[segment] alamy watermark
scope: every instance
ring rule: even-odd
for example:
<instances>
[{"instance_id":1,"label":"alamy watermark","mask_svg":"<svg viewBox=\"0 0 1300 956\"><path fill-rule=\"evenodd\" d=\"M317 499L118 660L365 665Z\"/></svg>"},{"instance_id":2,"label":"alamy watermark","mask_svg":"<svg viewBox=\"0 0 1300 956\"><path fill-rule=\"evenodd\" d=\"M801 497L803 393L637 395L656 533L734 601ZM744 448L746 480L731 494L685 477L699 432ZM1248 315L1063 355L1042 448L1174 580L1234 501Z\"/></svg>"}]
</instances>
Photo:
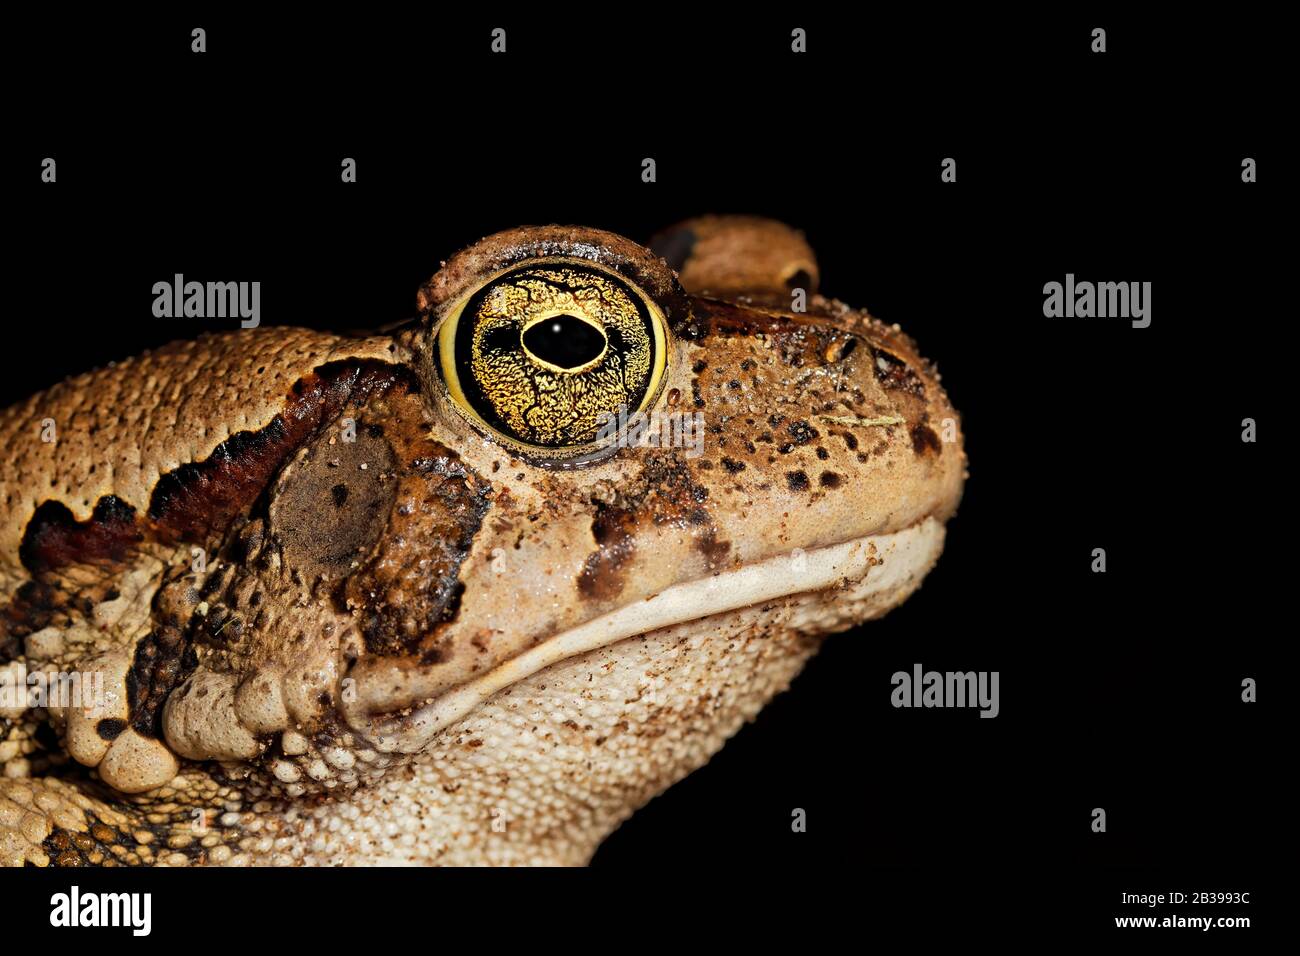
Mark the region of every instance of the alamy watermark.
<instances>
[{"instance_id":1,"label":"alamy watermark","mask_svg":"<svg viewBox=\"0 0 1300 956\"><path fill-rule=\"evenodd\" d=\"M1130 319L1134 328L1147 328L1151 322L1151 282L1106 282L1076 281L1073 273L1066 275L1064 283L1053 281L1046 283L1043 288L1044 299L1043 314L1049 318L1121 318Z\"/></svg>"},{"instance_id":2,"label":"alamy watermark","mask_svg":"<svg viewBox=\"0 0 1300 956\"><path fill-rule=\"evenodd\" d=\"M175 274L172 282L162 281L153 284L153 314L159 318L217 318L238 317L242 328L256 328L260 323L260 281L242 282L211 282L185 281L183 274Z\"/></svg>"},{"instance_id":3,"label":"alamy watermark","mask_svg":"<svg viewBox=\"0 0 1300 956\"><path fill-rule=\"evenodd\" d=\"M614 412L602 412L599 421L601 426L596 438L596 443L603 447L617 446L623 448L647 447L658 448L684 448L686 458L696 458L704 453L704 417L702 412L630 412L624 403Z\"/></svg>"},{"instance_id":4,"label":"alamy watermark","mask_svg":"<svg viewBox=\"0 0 1300 956\"><path fill-rule=\"evenodd\" d=\"M103 671L80 672L28 671L24 663L19 661L0 671L0 712L19 713L30 708L73 708L97 712L106 705Z\"/></svg>"},{"instance_id":5,"label":"alamy watermark","mask_svg":"<svg viewBox=\"0 0 1300 956\"><path fill-rule=\"evenodd\" d=\"M999 712L999 671L980 671L954 672L923 671L921 663L913 666L912 672L900 671L893 674L891 680L894 689L891 694L891 703L896 708L926 707L967 708L979 707L981 718L995 718Z\"/></svg>"},{"instance_id":6,"label":"alamy watermark","mask_svg":"<svg viewBox=\"0 0 1300 956\"><path fill-rule=\"evenodd\" d=\"M72 885L68 893L56 893L50 897L51 910L49 920L51 926L59 928L94 927L121 927L130 928L134 937L150 936L151 926L152 894L147 892L98 893L81 891L79 885Z\"/></svg>"}]
</instances>

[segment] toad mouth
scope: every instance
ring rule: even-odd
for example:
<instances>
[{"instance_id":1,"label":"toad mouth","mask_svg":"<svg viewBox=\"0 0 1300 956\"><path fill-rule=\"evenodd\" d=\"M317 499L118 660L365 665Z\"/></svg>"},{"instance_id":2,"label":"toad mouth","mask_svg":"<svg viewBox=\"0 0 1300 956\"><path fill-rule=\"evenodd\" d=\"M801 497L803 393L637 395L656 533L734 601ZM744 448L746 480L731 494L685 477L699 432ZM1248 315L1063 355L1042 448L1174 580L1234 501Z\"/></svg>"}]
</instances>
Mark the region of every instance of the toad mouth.
<instances>
[{"instance_id":1,"label":"toad mouth","mask_svg":"<svg viewBox=\"0 0 1300 956\"><path fill-rule=\"evenodd\" d=\"M401 715L379 714L355 726L382 752L414 753L423 749L439 731L463 717L498 692L550 666L621 641L661 629L735 611L761 603L841 587L852 587L855 599L874 598L889 607L897 603L889 594L905 595L913 582L925 573L943 547L944 525L933 518L927 518L897 532L867 536L812 550L795 549L740 568L681 583L555 635L478 676Z\"/></svg>"}]
</instances>

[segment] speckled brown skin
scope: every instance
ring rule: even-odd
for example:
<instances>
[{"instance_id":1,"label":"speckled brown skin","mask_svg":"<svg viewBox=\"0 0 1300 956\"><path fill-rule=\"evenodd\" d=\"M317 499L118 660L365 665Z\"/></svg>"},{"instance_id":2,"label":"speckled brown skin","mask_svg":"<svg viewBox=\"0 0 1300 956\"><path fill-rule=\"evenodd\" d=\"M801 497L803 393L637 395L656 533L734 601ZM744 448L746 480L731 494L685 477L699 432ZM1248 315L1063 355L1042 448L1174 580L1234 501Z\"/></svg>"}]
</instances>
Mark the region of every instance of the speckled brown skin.
<instances>
[{"instance_id":1,"label":"speckled brown skin","mask_svg":"<svg viewBox=\"0 0 1300 956\"><path fill-rule=\"evenodd\" d=\"M799 235L765 220L711 218L681 227L708 237L673 270L647 249L603 231L559 226L510 230L458 253L420 292L421 322L395 335L348 339L293 328L246 331L181 343L63 383L0 415L0 668L103 674L108 695L98 708L0 706L0 863L582 863L622 818L708 758L798 672L822 635L881 614L909 595L937 556L966 473L957 418L933 371L899 330L814 294L805 314L788 313L791 275L816 281L816 264ZM641 287L661 306L674 335L660 410L702 413L707 435L699 458L680 449L630 448L577 468L530 462L478 433L451 407L428 351L434 330L455 302L501 269L544 255L594 261ZM744 292L703 295L743 277Z\"/></svg>"}]
</instances>

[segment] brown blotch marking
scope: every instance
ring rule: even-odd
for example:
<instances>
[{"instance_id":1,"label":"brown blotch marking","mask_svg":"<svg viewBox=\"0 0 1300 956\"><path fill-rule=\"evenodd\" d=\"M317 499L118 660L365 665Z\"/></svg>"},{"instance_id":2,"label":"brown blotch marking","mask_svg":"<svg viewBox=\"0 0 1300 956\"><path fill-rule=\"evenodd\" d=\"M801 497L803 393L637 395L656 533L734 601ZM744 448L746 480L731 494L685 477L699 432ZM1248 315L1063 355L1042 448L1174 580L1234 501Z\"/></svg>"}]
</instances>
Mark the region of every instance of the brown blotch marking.
<instances>
[{"instance_id":1,"label":"brown blotch marking","mask_svg":"<svg viewBox=\"0 0 1300 956\"><path fill-rule=\"evenodd\" d=\"M800 492L807 490L810 485L809 479L806 473L801 470L796 471L791 471L786 473L787 484L791 491Z\"/></svg>"},{"instance_id":2,"label":"brown blotch marking","mask_svg":"<svg viewBox=\"0 0 1300 956\"><path fill-rule=\"evenodd\" d=\"M731 542L718 540L715 529L709 528L696 539L696 548L705 558L710 570L717 570L724 564L731 550Z\"/></svg>"},{"instance_id":3,"label":"brown blotch marking","mask_svg":"<svg viewBox=\"0 0 1300 956\"><path fill-rule=\"evenodd\" d=\"M143 537L137 525L135 510L115 496L107 495L98 501L90 518L83 522L77 522L68 508L59 501L46 501L37 508L26 528L19 550L20 561L33 574L75 562L120 562Z\"/></svg>"},{"instance_id":4,"label":"brown blotch marking","mask_svg":"<svg viewBox=\"0 0 1300 956\"><path fill-rule=\"evenodd\" d=\"M829 458L829 452L823 447L819 446L816 450L817 459L824 461Z\"/></svg>"},{"instance_id":5,"label":"brown blotch marking","mask_svg":"<svg viewBox=\"0 0 1300 956\"><path fill-rule=\"evenodd\" d=\"M597 512L592 524L592 534L597 547L586 559L578 580L579 591L586 597L597 600L605 600L615 597L622 589L625 566L635 551L635 532L637 517L633 510L597 504Z\"/></svg>"},{"instance_id":6,"label":"brown blotch marking","mask_svg":"<svg viewBox=\"0 0 1300 956\"><path fill-rule=\"evenodd\" d=\"M422 665L430 665L442 663L448 659L448 652L446 648L441 646L434 646L428 648L421 652L418 659ZM459 594L456 598L457 607L459 604Z\"/></svg>"},{"instance_id":7,"label":"brown blotch marking","mask_svg":"<svg viewBox=\"0 0 1300 956\"><path fill-rule=\"evenodd\" d=\"M842 479L840 475L829 471L825 471L820 474L819 482L822 487L831 489L835 489L840 487L842 483Z\"/></svg>"},{"instance_id":8,"label":"brown blotch marking","mask_svg":"<svg viewBox=\"0 0 1300 956\"><path fill-rule=\"evenodd\" d=\"M928 424L921 422L912 427L911 434L913 450L919 456L923 456L928 453L939 453L941 449L940 439L934 431Z\"/></svg>"},{"instance_id":9,"label":"brown blotch marking","mask_svg":"<svg viewBox=\"0 0 1300 956\"><path fill-rule=\"evenodd\" d=\"M111 741L116 739L128 726L126 722L117 718L103 718L96 725L96 732L101 739Z\"/></svg>"},{"instance_id":10,"label":"brown blotch marking","mask_svg":"<svg viewBox=\"0 0 1300 956\"><path fill-rule=\"evenodd\" d=\"M731 474L736 474L746 469L745 463L736 460L728 457L722 457L721 462L724 469Z\"/></svg>"},{"instance_id":11,"label":"brown blotch marking","mask_svg":"<svg viewBox=\"0 0 1300 956\"><path fill-rule=\"evenodd\" d=\"M789 454L797 448L809 444L820 437L820 433L805 420L797 420L788 423L786 430L791 439L779 445L777 450L782 454Z\"/></svg>"}]
</instances>

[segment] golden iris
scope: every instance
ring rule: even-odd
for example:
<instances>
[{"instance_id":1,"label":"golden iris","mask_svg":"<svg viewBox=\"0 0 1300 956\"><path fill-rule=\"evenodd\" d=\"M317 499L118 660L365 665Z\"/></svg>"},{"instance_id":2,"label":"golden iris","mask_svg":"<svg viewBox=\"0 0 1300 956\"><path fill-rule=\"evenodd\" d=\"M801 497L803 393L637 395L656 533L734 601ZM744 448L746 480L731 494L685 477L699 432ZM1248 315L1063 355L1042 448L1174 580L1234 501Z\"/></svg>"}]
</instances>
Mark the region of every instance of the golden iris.
<instances>
[{"instance_id":1,"label":"golden iris","mask_svg":"<svg viewBox=\"0 0 1300 956\"><path fill-rule=\"evenodd\" d=\"M564 457L602 446L610 435L609 417L646 410L654 401L664 380L667 355L666 321L653 300L619 276L587 263L556 259L519 267L492 278L449 312L438 332L439 367L457 409L499 440L546 457Z\"/></svg>"}]
</instances>

